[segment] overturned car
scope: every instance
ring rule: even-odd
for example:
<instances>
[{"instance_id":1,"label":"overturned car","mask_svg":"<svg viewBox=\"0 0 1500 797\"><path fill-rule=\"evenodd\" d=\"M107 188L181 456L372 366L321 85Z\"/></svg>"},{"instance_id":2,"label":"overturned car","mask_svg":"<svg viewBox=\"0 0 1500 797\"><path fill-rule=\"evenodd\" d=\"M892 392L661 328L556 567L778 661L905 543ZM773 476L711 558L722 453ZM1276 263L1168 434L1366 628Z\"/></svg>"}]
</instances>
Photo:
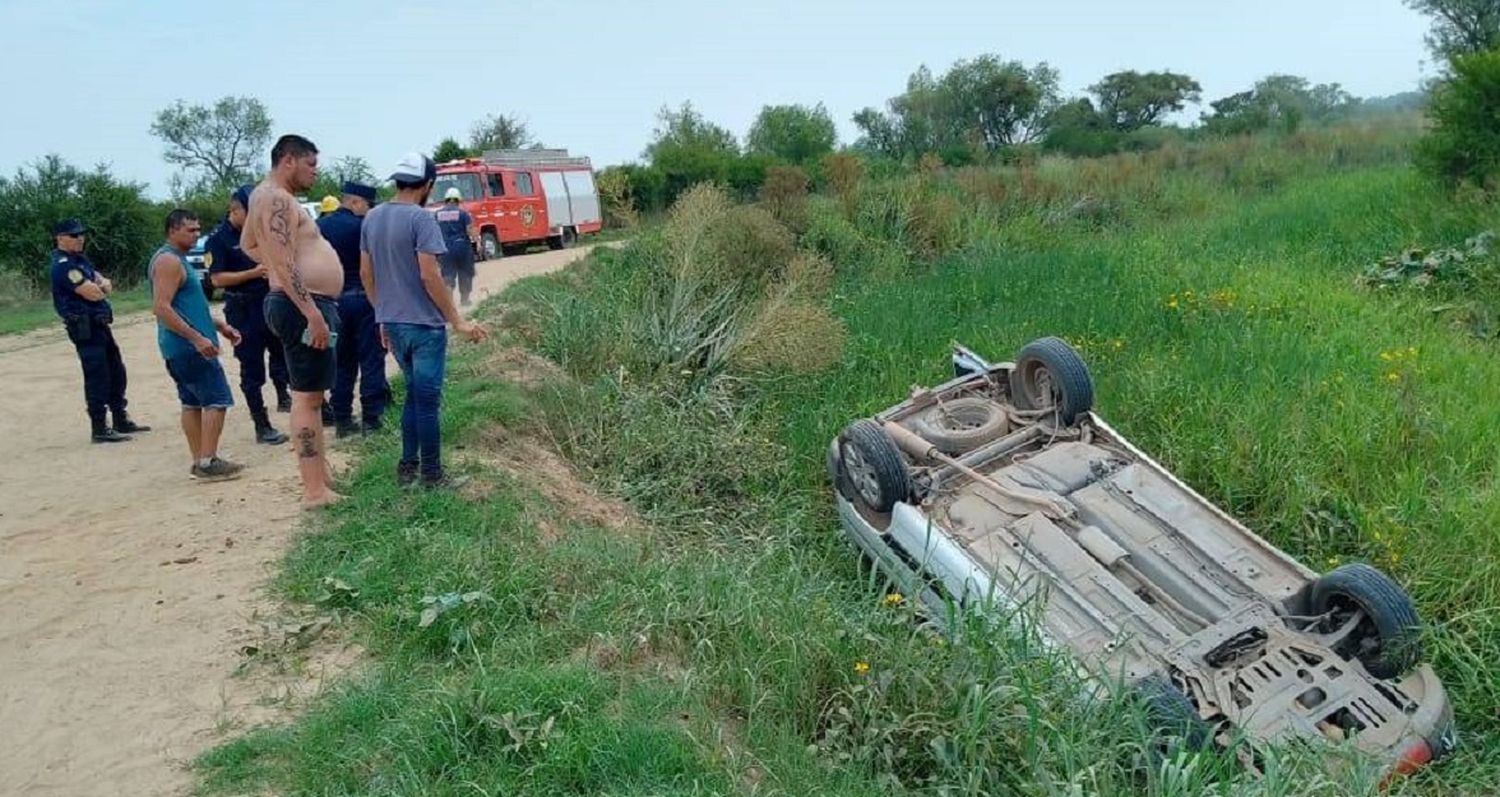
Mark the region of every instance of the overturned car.
<instances>
[{"instance_id":1,"label":"overturned car","mask_svg":"<svg viewBox=\"0 0 1500 797\"><path fill-rule=\"evenodd\" d=\"M915 389L907 400L873 417L852 422L828 448L828 465L844 532L896 585L921 599L936 617L953 606L993 613L1031 611L1047 641L1068 651L1096 682L1128 685L1192 747L1243 739L1253 745L1300 736L1345 741L1388 762L1391 773L1409 772L1448 752L1454 743L1452 712L1442 685L1422 659L1417 613L1408 594L1384 573L1366 564L1348 564L1320 576L1279 550L1203 498L1092 413L1093 383L1082 358L1060 338L1043 338L1025 346L1013 362L990 364L964 347L954 347L955 379L932 389Z\"/></svg>"}]
</instances>

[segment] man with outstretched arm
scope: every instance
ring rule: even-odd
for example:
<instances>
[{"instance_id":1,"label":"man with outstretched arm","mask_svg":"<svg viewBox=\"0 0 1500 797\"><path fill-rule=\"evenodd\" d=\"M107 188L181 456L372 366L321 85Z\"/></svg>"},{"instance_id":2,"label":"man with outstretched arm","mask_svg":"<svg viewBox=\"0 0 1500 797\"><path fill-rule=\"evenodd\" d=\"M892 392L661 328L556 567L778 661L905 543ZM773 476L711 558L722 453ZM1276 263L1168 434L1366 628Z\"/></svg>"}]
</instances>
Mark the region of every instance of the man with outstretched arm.
<instances>
[{"instance_id":1,"label":"man with outstretched arm","mask_svg":"<svg viewBox=\"0 0 1500 797\"><path fill-rule=\"evenodd\" d=\"M408 391L401 418L402 452L397 471L397 482L404 487L419 482L427 488L452 488L460 482L446 474L442 465L439 414L446 359L447 326L470 341L483 340L487 333L484 327L464 320L454 306L452 294L444 281L437 258L447 250L438 223L425 208L436 177L436 164L427 156L414 152L402 158L391 175L398 191L393 199L368 213L361 230L361 278L386 345L402 370Z\"/></svg>"},{"instance_id":2,"label":"man with outstretched arm","mask_svg":"<svg viewBox=\"0 0 1500 797\"><path fill-rule=\"evenodd\" d=\"M219 481L236 478L244 466L218 457L218 446L228 408L234 403L221 363L218 334L222 333L234 346L241 343L239 331L212 316L199 271L186 267L185 257L200 235L202 225L191 211L175 208L165 221L166 243L154 252L147 266L148 285L158 329L158 346L176 388L181 406L181 425L193 459L190 476L198 480Z\"/></svg>"},{"instance_id":3,"label":"man with outstretched arm","mask_svg":"<svg viewBox=\"0 0 1500 797\"><path fill-rule=\"evenodd\" d=\"M272 172L252 191L241 246L252 259L266 267L270 290L264 308L267 324L283 345L292 396L291 426L294 450L303 486L303 507L312 509L336 502L342 497L334 492L332 474L326 459L322 415L324 395L333 385L335 370L334 352L339 326L337 303L344 277L336 253L294 197L312 187L317 177L318 150L310 140L293 134L279 138L271 152Z\"/></svg>"}]
</instances>

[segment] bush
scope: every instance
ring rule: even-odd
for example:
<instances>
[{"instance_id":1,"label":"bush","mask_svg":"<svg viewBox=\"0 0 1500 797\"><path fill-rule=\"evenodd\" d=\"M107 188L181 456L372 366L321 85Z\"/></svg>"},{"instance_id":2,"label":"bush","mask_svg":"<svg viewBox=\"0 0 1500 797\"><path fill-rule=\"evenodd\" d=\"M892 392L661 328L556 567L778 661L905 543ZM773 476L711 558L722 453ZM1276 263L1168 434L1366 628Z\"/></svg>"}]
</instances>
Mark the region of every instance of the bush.
<instances>
[{"instance_id":1,"label":"bush","mask_svg":"<svg viewBox=\"0 0 1500 797\"><path fill-rule=\"evenodd\" d=\"M805 171L795 166L772 166L767 170L766 179L761 187L760 196L761 203L775 219L800 235L808 227L807 208L809 179Z\"/></svg>"},{"instance_id":2,"label":"bush","mask_svg":"<svg viewBox=\"0 0 1500 797\"><path fill-rule=\"evenodd\" d=\"M1417 160L1425 171L1451 184L1470 182L1493 189L1500 167L1500 128L1496 127L1495 120L1500 114L1500 49L1454 59L1452 76L1434 91L1429 112L1433 125L1430 134L1418 145Z\"/></svg>"},{"instance_id":3,"label":"bush","mask_svg":"<svg viewBox=\"0 0 1500 797\"><path fill-rule=\"evenodd\" d=\"M144 195L145 185L119 181L102 165L88 172L71 165L51 154L29 168L21 168L12 179L0 177L0 271L18 274L39 291L47 286L47 261L54 244L52 228L59 219L79 217L91 228L86 253L96 266L122 288L142 280L147 256L161 238L161 213Z\"/></svg>"}]
</instances>

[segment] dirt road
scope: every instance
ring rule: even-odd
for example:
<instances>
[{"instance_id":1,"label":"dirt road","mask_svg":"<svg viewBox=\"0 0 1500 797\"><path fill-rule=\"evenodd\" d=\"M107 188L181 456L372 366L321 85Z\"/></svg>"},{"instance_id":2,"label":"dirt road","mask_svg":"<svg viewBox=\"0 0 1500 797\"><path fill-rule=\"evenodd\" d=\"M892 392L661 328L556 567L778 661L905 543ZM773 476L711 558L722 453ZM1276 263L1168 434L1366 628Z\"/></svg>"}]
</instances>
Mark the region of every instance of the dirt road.
<instances>
[{"instance_id":1,"label":"dirt road","mask_svg":"<svg viewBox=\"0 0 1500 797\"><path fill-rule=\"evenodd\" d=\"M184 792L191 782L182 765L232 729L268 715L264 704L284 698L289 684L231 677L242 660L237 649L263 634L256 619L276 610L261 588L299 525L297 482L289 448L254 445L249 418L240 406L231 411L221 447L227 457L248 465L244 479L220 484L192 483L173 390L155 346L154 323L139 314L117 322L116 332L129 373L130 413L155 429L124 445L90 445L77 358L59 327L0 340L0 674L0 793L32 795L164 795ZM556 270L587 252L582 248L479 263L476 291L480 299L517 278ZM227 355L223 361L239 402L237 363ZM319 679L318 671L298 674L303 686ZM274 419L285 430L285 414Z\"/></svg>"}]
</instances>

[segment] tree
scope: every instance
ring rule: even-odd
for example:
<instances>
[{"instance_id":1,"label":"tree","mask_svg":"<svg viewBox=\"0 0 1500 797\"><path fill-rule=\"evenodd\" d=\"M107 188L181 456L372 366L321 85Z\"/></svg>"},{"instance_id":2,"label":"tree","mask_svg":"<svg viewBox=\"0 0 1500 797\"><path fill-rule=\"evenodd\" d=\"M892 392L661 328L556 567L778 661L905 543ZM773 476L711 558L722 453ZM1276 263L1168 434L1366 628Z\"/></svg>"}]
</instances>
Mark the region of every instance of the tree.
<instances>
[{"instance_id":1,"label":"tree","mask_svg":"<svg viewBox=\"0 0 1500 797\"><path fill-rule=\"evenodd\" d=\"M377 183L378 179L367 160L357 156L344 156L335 161L331 167L327 169L327 173L341 186L344 182L349 181L372 185Z\"/></svg>"},{"instance_id":2,"label":"tree","mask_svg":"<svg viewBox=\"0 0 1500 797\"><path fill-rule=\"evenodd\" d=\"M469 149L477 153L497 149L518 149L531 144L533 140L526 124L517 117L504 114L493 114L473 124L470 134Z\"/></svg>"},{"instance_id":3,"label":"tree","mask_svg":"<svg viewBox=\"0 0 1500 797\"><path fill-rule=\"evenodd\" d=\"M248 182L253 176L252 164L267 150L270 141L272 121L264 105L255 98L229 96L219 99L212 108L197 104L189 105L180 100L159 112L149 130L167 144L163 156L166 161L194 172L198 181L208 183L216 189Z\"/></svg>"},{"instance_id":4,"label":"tree","mask_svg":"<svg viewBox=\"0 0 1500 797\"><path fill-rule=\"evenodd\" d=\"M1119 131L1128 132L1160 123L1167 114L1182 110L1187 103L1198 103L1201 97L1201 85L1189 76L1165 71L1142 73L1131 70L1110 74L1088 89L1099 99L1098 111Z\"/></svg>"},{"instance_id":5,"label":"tree","mask_svg":"<svg viewBox=\"0 0 1500 797\"><path fill-rule=\"evenodd\" d=\"M665 183L665 199L669 203L681 192L700 182L739 183L748 178L737 168L740 157L739 146L733 134L726 129L706 120L689 102L684 102L677 110L663 106L658 113L658 124L644 154L653 168L663 175Z\"/></svg>"},{"instance_id":6,"label":"tree","mask_svg":"<svg viewBox=\"0 0 1500 797\"><path fill-rule=\"evenodd\" d=\"M1450 61L1459 56L1487 51L1500 46L1500 0L1406 0L1407 6L1434 19L1426 41L1436 56Z\"/></svg>"},{"instance_id":7,"label":"tree","mask_svg":"<svg viewBox=\"0 0 1500 797\"><path fill-rule=\"evenodd\" d=\"M751 153L778 157L794 164L802 164L832 151L837 141L837 135L834 123L823 104L810 107L799 105L780 105L763 107L749 131L747 138L747 149Z\"/></svg>"},{"instance_id":8,"label":"tree","mask_svg":"<svg viewBox=\"0 0 1500 797\"><path fill-rule=\"evenodd\" d=\"M1492 189L1500 175L1500 132L1493 121L1500 116L1500 49L1475 54L1455 56L1451 63L1453 72L1450 78L1442 82L1433 93L1429 110L1432 126L1430 132L1417 146L1417 162L1428 172L1452 184L1467 181Z\"/></svg>"},{"instance_id":9,"label":"tree","mask_svg":"<svg viewBox=\"0 0 1500 797\"><path fill-rule=\"evenodd\" d=\"M1229 135L1273 129L1294 133L1305 121L1324 123L1343 117L1355 107L1354 99L1338 84L1311 85L1306 78L1289 75L1271 75L1256 83L1251 90L1226 97L1211 103L1213 113L1204 117L1205 129L1214 134Z\"/></svg>"},{"instance_id":10,"label":"tree","mask_svg":"<svg viewBox=\"0 0 1500 797\"><path fill-rule=\"evenodd\" d=\"M1050 114L1046 124L1047 132L1042 142L1044 149L1080 157L1095 157L1112 153L1118 149L1122 138L1122 132L1115 127L1112 120L1097 110L1088 98L1080 98L1057 106Z\"/></svg>"},{"instance_id":11,"label":"tree","mask_svg":"<svg viewBox=\"0 0 1500 797\"><path fill-rule=\"evenodd\" d=\"M1057 104L1058 72L1044 62L1028 71L1020 61L1003 61L994 55L985 55L970 61L960 60L939 81L938 98L941 134L947 142L955 139L975 141L991 152L1002 147L1033 142L1043 134L1045 117Z\"/></svg>"},{"instance_id":12,"label":"tree","mask_svg":"<svg viewBox=\"0 0 1500 797\"><path fill-rule=\"evenodd\" d=\"M165 213L145 197L146 186L117 179L102 164L88 172L65 162L57 155L49 155L29 167L19 168L13 177L0 179L0 273L21 279L38 289L45 289L48 273L45 265L53 244L52 227L60 218L81 217L89 227L89 258L121 287L136 283L143 277L148 253L161 242L161 219Z\"/></svg>"},{"instance_id":13,"label":"tree","mask_svg":"<svg viewBox=\"0 0 1500 797\"><path fill-rule=\"evenodd\" d=\"M448 161L472 157L472 152L450 136L440 141L434 149L432 156L434 160L440 163Z\"/></svg>"},{"instance_id":14,"label":"tree","mask_svg":"<svg viewBox=\"0 0 1500 797\"><path fill-rule=\"evenodd\" d=\"M994 54L960 61L939 78L924 66L910 76L904 93L888 101L886 113L869 107L854 115L854 121L864 134L855 146L896 158L915 158L927 152L941 153L950 162L966 151L990 151L1035 141L1044 133L1047 116L1057 104L1058 73L1044 62L1029 70L1018 61L1004 61Z\"/></svg>"}]
</instances>

